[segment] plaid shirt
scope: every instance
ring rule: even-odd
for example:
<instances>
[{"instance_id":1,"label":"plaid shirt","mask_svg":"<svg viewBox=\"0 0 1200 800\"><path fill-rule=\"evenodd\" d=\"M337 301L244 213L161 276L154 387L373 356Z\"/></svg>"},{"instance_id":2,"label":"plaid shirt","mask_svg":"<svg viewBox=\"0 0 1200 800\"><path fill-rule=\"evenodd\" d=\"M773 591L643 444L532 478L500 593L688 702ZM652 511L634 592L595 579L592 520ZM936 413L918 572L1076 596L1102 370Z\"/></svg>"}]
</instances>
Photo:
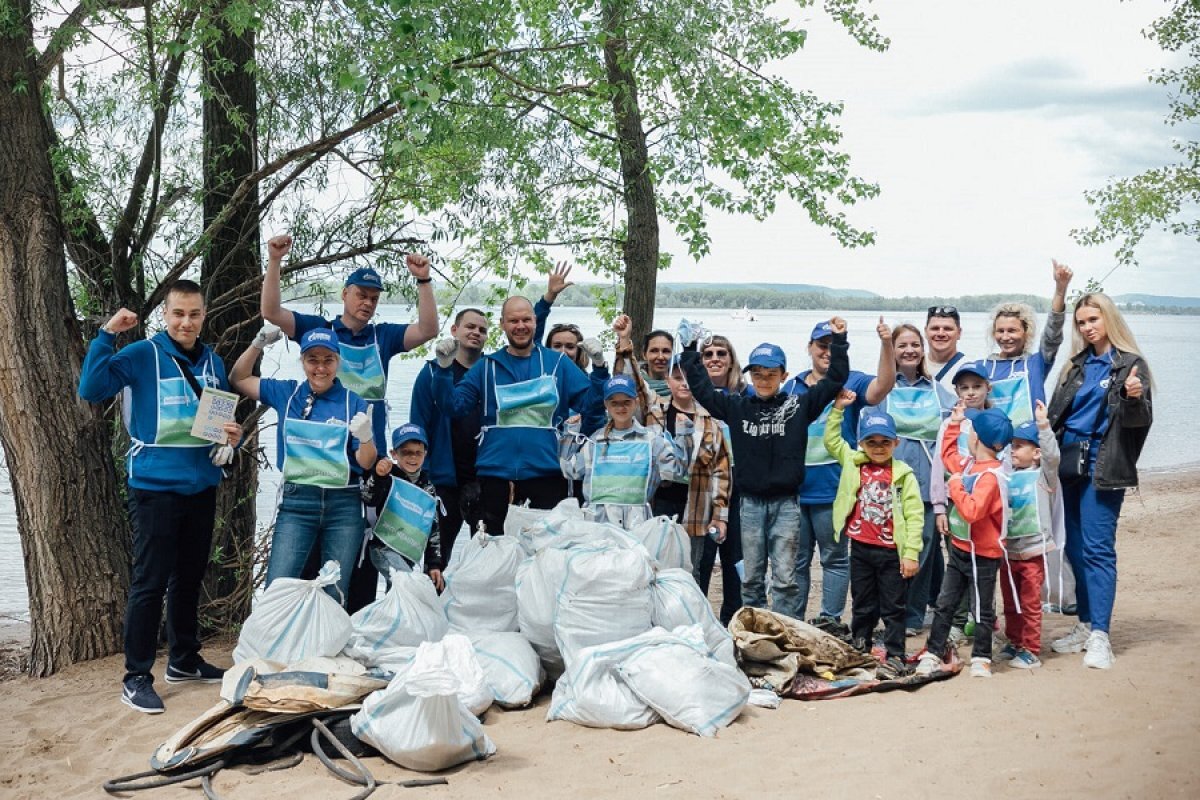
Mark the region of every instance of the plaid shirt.
<instances>
[{"instance_id":1,"label":"plaid shirt","mask_svg":"<svg viewBox=\"0 0 1200 800\"><path fill-rule=\"evenodd\" d=\"M689 474L687 507L682 523L690 537L706 536L708 524L714 519L728 522L731 485L731 462L728 442L719 422L697 403L694 422L696 429L692 450L689 454ZM666 410L670 402L669 398L663 398L649 409L646 416L647 424L657 424L666 429Z\"/></svg>"}]
</instances>

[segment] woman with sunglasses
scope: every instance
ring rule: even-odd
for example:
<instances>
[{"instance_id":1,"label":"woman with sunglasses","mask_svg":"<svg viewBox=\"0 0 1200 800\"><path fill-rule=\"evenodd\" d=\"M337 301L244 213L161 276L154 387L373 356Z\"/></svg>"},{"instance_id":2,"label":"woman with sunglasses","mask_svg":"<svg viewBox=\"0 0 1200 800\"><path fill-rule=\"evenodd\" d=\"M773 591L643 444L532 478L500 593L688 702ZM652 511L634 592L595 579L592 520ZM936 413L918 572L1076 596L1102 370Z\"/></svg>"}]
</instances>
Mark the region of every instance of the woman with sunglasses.
<instances>
[{"instance_id":1,"label":"woman with sunglasses","mask_svg":"<svg viewBox=\"0 0 1200 800\"><path fill-rule=\"evenodd\" d=\"M701 352L701 358L715 388L719 391L736 394L746 394L747 385L736 352L728 338L720 335L713 335L708 344L704 346Z\"/></svg>"},{"instance_id":2,"label":"woman with sunglasses","mask_svg":"<svg viewBox=\"0 0 1200 800\"><path fill-rule=\"evenodd\" d=\"M1015 426L1034 420L1034 408L1037 401L1046 402L1044 385L1062 343L1066 292L1073 274L1069 267L1052 260L1055 289L1038 353L1030 353L1036 336L1036 321L1034 309L1027 304L1014 302L1002 303L994 309L991 315L990 335L996 347L995 353L983 361L989 373L991 403L1005 412Z\"/></svg>"}]
</instances>

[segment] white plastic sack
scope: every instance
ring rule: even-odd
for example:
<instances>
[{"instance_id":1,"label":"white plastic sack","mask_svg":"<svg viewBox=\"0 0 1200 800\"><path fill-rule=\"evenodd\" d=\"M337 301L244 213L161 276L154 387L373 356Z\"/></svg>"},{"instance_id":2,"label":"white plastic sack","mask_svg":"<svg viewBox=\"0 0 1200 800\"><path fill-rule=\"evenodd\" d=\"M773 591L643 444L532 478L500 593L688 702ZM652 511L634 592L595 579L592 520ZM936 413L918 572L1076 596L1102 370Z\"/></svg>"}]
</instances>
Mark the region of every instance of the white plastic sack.
<instances>
[{"instance_id":1,"label":"white plastic sack","mask_svg":"<svg viewBox=\"0 0 1200 800\"><path fill-rule=\"evenodd\" d=\"M737 668L733 638L725 627L721 625L713 611L711 605L701 592L691 572L680 569L659 569L651 585L652 613L653 625L669 630L688 625L700 625L710 653L721 662Z\"/></svg>"},{"instance_id":2,"label":"white plastic sack","mask_svg":"<svg viewBox=\"0 0 1200 800\"><path fill-rule=\"evenodd\" d=\"M259 658L288 664L311 656L336 656L350 639L352 628L350 617L338 602L324 591L324 587L336 584L340 577L340 565L332 559L323 566L314 580L279 578L273 581L257 602L242 628L233 656L235 663Z\"/></svg>"},{"instance_id":3,"label":"white plastic sack","mask_svg":"<svg viewBox=\"0 0 1200 800\"><path fill-rule=\"evenodd\" d=\"M466 542L460 542L454 549L451 560L444 573L445 588L441 597L446 617L454 628L466 631L515 631L519 628L515 585L517 571L526 555L519 542L514 538L478 533Z\"/></svg>"},{"instance_id":4,"label":"white plastic sack","mask_svg":"<svg viewBox=\"0 0 1200 800\"><path fill-rule=\"evenodd\" d=\"M570 668L577 653L584 648L626 639L651 629L652 605L649 588L653 575L651 563L643 548L629 549L608 545L603 547L572 549L569 556L554 618L555 639L566 666Z\"/></svg>"},{"instance_id":5,"label":"white plastic sack","mask_svg":"<svg viewBox=\"0 0 1200 800\"><path fill-rule=\"evenodd\" d=\"M629 689L618 677L617 667L626 658L651 642L668 635L665 631L656 629L625 640L583 649L569 669L556 684L547 715L547 721L563 720L590 727L624 729L637 729L646 727L659 721L659 715Z\"/></svg>"},{"instance_id":6,"label":"white plastic sack","mask_svg":"<svg viewBox=\"0 0 1200 800\"><path fill-rule=\"evenodd\" d=\"M429 577L420 572L401 572L393 570L391 574L392 586L383 597L356 612L352 618L353 631L345 649L346 655L368 666L376 666L395 659L396 649L415 647L426 641L439 641L446 633L449 626L435 588Z\"/></svg>"},{"instance_id":7,"label":"white plastic sack","mask_svg":"<svg viewBox=\"0 0 1200 800\"><path fill-rule=\"evenodd\" d=\"M648 519L634 526L630 532L646 549L659 569L677 568L692 571L690 538L683 526L673 521L670 517L660 516Z\"/></svg>"},{"instance_id":8,"label":"white plastic sack","mask_svg":"<svg viewBox=\"0 0 1200 800\"><path fill-rule=\"evenodd\" d=\"M519 541L527 554L532 555L546 547L566 547L578 542L579 536L572 533L572 526L576 523L584 523L582 530L584 538L588 538L597 531L586 526L595 525L590 510L581 508L574 496L561 501L553 510L545 511L522 508L511 528L517 532L514 537ZM510 528L511 512L518 507L510 507L510 517L506 519L506 533Z\"/></svg>"},{"instance_id":9,"label":"white plastic sack","mask_svg":"<svg viewBox=\"0 0 1200 800\"><path fill-rule=\"evenodd\" d=\"M523 634L512 632L482 632L468 634L495 702L505 708L522 708L531 705L545 678L545 673L538 655Z\"/></svg>"},{"instance_id":10,"label":"white plastic sack","mask_svg":"<svg viewBox=\"0 0 1200 800\"><path fill-rule=\"evenodd\" d=\"M386 689L372 694L364 701L362 709L351 717L351 729L356 737L378 749L384 756L405 768L425 772L437 772L468 761L485 759L497 751L476 717L459 699L461 679L447 666L445 648L424 643L407 675L393 680Z\"/></svg>"},{"instance_id":11,"label":"white plastic sack","mask_svg":"<svg viewBox=\"0 0 1200 800\"><path fill-rule=\"evenodd\" d=\"M516 590L518 609L518 620L520 632L530 643L540 658L549 676L555 678L562 674L564 666L554 634L554 620L558 594L566 575L566 564L571 551L547 548L526 560L518 571Z\"/></svg>"},{"instance_id":12,"label":"white plastic sack","mask_svg":"<svg viewBox=\"0 0 1200 800\"><path fill-rule=\"evenodd\" d=\"M650 642L623 658L616 667L619 677L632 693L662 716L672 726L704 736L715 736L719 729L730 724L744 709L750 696L751 684L740 670L718 661L708 654L699 625L678 628L672 636Z\"/></svg>"}]
</instances>

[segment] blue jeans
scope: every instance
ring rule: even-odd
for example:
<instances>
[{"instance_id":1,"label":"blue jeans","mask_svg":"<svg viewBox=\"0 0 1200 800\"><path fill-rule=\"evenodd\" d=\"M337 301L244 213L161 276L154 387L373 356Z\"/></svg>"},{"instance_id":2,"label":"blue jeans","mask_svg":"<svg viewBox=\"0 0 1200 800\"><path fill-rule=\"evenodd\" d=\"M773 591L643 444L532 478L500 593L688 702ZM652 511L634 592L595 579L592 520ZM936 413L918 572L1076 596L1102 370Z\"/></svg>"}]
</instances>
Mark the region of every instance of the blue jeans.
<instances>
[{"instance_id":1,"label":"blue jeans","mask_svg":"<svg viewBox=\"0 0 1200 800\"><path fill-rule=\"evenodd\" d=\"M325 587L330 595L344 604L353 569L359 555L364 536L364 520L358 487L329 489L285 482L275 525L268 563L266 582L267 587L277 578L299 578L310 555L314 550L319 554L320 565L332 559L340 564L341 574L336 587Z\"/></svg>"},{"instance_id":2,"label":"blue jeans","mask_svg":"<svg viewBox=\"0 0 1200 800\"><path fill-rule=\"evenodd\" d=\"M1117 525L1124 498L1124 490L1097 490L1090 480L1063 482L1063 496L1065 509L1066 553L1076 579L1076 597L1078 618L1082 622L1090 622L1094 630L1108 632L1114 603L1117 578L1115 540Z\"/></svg>"},{"instance_id":3,"label":"blue jeans","mask_svg":"<svg viewBox=\"0 0 1200 800\"><path fill-rule=\"evenodd\" d=\"M832 504L799 504L799 540L795 574L799 589L799 609L801 616L807 607L811 581L810 566L815 548L819 547L821 564L823 571L822 596L820 616L840 619L844 611L850 582L850 563L847 537L842 536L836 542L832 512Z\"/></svg>"},{"instance_id":4,"label":"blue jeans","mask_svg":"<svg viewBox=\"0 0 1200 800\"><path fill-rule=\"evenodd\" d=\"M930 588L935 571L939 571L933 562L942 560L941 546L936 537L935 520L932 504L926 502L924 506L924 523L922 531L922 550L920 554L918 572L910 581L908 589L908 600L906 618L906 627L920 630L924 625L924 617L930 592Z\"/></svg>"},{"instance_id":5,"label":"blue jeans","mask_svg":"<svg viewBox=\"0 0 1200 800\"><path fill-rule=\"evenodd\" d=\"M742 600L744 605L767 608L765 585L766 566L769 558L772 573L771 588L772 611L802 620L803 609L795 577L795 570L799 528L799 508L794 497L782 497L768 498L742 493L739 510L741 523L744 570L745 575L742 585Z\"/></svg>"}]
</instances>

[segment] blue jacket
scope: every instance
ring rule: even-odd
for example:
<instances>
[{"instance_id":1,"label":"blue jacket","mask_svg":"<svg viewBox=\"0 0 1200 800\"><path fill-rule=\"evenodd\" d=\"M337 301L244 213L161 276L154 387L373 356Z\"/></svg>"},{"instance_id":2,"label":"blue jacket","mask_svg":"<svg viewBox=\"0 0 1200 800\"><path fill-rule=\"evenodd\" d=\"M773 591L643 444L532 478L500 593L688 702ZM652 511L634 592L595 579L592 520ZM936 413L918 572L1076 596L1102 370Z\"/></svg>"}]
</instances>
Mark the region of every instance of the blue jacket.
<instances>
[{"instance_id":1,"label":"blue jacket","mask_svg":"<svg viewBox=\"0 0 1200 800\"><path fill-rule=\"evenodd\" d=\"M589 434L604 424L603 385L609 379L608 369L594 369L590 377L562 353L535 344L529 357L515 357L503 349L483 356L455 386L450 369L435 367L433 371L433 394L436 407L449 417L463 417L473 413L479 415L484 429L477 459L477 472L482 477L518 480L560 475L557 433L551 429L510 428L488 427L496 424L496 385L504 386L537 378L544 374L556 376L558 403L553 415L553 424L558 427L573 409L582 409L582 432Z\"/></svg>"},{"instance_id":2,"label":"blue jacket","mask_svg":"<svg viewBox=\"0 0 1200 800\"><path fill-rule=\"evenodd\" d=\"M123 418L133 442L126 463L129 486L136 489L192 495L217 485L223 472L210 461L211 442L192 438L189 433L199 401L183 374L184 367L171 356L178 357L200 385L229 390L224 365L208 346L201 344L202 352L194 365L166 332L159 332L150 339L135 342L114 354L115 335L101 330L91 344L84 362L78 391L81 398L92 403L104 402L124 390Z\"/></svg>"},{"instance_id":3,"label":"blue jacket","mask_svg":"<svg viewBox=\"0 0 1200 800\"><path fill-rule=\"evenodd\" d=\"M455 487L459 485L453 450L451 418L437 408L434 396L434 376L438 368L435 360L429 360L420 370L414 382L411 399L409 421L419 425L425 430L428 441L428 452L424 467L432 484L438 487Z\"/></svg>"}]
</instances>

